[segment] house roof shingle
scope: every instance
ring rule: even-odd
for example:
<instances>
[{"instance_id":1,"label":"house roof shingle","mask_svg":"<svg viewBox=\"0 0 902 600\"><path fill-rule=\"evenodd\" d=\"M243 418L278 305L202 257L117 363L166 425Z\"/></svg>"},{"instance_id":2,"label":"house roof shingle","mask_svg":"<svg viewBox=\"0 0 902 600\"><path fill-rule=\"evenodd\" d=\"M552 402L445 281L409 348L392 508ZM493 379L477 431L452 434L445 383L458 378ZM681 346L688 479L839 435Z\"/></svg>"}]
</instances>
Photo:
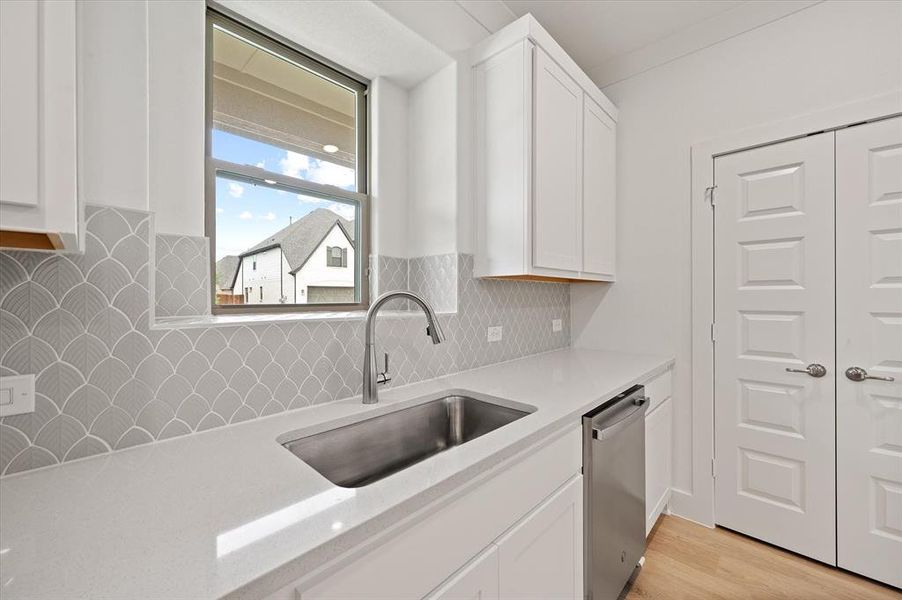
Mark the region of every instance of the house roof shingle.
<instances>
[{"instance_id":1,"label":"house roof shingle","mask_svg":"<svg viewBox=\"0 0 902 600\"><path fill-rule=\"evenodd\" d=\"M332 228L338 224L350 241L354 242L355 232L354 222L344 218L329 209L317 208L288 226L274 233L236 257L235 271L231 275L231 282L234 287L234 279L237 275L237 266L240 259L270 248L281 247L282 251L288 262L291 273L296 273L306 262ZM225 257L220 262L225 261L230 257ZM219 269L217 267L217 282Z\"/></svg>"},{"instance_id":2,"label":"house roof shingle","mask_svg":"<svg viewBox=\"0 0 902 600\"><path fill-rule=\"evenodd\" d=\"M239 263L239 257L235 255L227 255L216 262L216 284L221 289L233 289L227 286L232 285L236 275Z\"/></svg>"}]
</instances>

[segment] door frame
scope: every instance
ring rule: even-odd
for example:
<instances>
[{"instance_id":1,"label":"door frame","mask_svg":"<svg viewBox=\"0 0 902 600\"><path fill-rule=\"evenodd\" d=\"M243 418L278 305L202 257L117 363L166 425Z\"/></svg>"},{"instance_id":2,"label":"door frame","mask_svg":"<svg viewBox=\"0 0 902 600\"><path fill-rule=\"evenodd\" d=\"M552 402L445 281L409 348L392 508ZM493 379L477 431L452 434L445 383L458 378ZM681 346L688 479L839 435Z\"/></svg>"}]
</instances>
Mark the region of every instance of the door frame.
<instances>
[{"instance_id":1,"label":"door frame","mask_svg":"<svg viewBox=\"0 0 902 600\"><path fill-rule=\"evenodd\" d=\"M707 192L714 184L714 159L720 156L878 120L902 116L902 89L812 113L743 130L693 144L690 151L691 299L691 329L690 380L692 448L690 489L672 488L671 507L674 513L710 527L715 526L714 483L714 350L712 340L714 313L714 220Z\"/></svg>"}]
</instances>

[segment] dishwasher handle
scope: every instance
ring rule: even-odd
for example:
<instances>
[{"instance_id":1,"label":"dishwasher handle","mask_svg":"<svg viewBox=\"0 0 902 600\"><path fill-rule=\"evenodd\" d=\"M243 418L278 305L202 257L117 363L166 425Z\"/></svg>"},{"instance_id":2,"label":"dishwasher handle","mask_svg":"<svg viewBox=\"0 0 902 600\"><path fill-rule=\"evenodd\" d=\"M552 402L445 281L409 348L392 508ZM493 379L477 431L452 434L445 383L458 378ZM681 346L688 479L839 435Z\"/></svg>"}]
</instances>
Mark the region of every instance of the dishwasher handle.
<instances>
[{"instance_id":1,"label":"dishwasher handle","mask_svg":"<svg viewBox=\"0 0 902 600\"><path fill-rule=\"evenodd\" d=\"M601 428L593 428L592 435L593 439L604 440L609 439L628 427L635 421L644 416L645 408L648 398L644 396L640 396L632 399L633 408L622 419Z\"/></svg>"}]
</instances>

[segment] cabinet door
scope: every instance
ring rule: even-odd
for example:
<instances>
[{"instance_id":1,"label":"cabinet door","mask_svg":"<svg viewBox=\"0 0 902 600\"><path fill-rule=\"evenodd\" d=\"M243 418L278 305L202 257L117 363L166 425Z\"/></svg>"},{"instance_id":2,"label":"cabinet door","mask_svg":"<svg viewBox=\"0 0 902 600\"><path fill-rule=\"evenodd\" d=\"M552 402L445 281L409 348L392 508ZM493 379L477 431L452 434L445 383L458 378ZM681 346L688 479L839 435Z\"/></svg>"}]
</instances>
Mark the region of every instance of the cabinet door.
<instances>
[{"instance_id":1,"label":"cabinet door","mask_svg":"<svg viewBox=\"0 0 902 600\"><path fill-rule=\"evenodd\" d=\"M47 233L49 246L28 246L29 236L5 236L3 243L15 246L71 249L77 246L79 208L76 189L76 8L74 0L21 0L14 2L0 2L0 222L0 229L20 232Z\"/></svg>"},{"instance_id":2,"label":"cabinet door","mask_svg":"<svg viewBox=\"0 0 902 600\"><path fill-rule=\"evenodd\" d=\"M492 545L432 593L427 596L427 600L496 600L499 595L499 565L498 550L496 546Z\"/></svg>"},{"instance_id":3,"label":"cabinet door","mask_svg":"<svg viewBox=\"0 0 902 600\"><path fill-rule=\"evenodd\" d=\"M532 598L545 600L566 598L581 599L583 594L583 505L582 476L577 476L572 479L499 540L500 586L501 599L520 600Z\"/></svg>"},{"instance_id":4,"label":"cabinet door","mask_svg":"<svg viewBox=\"0 0 902 600\"><path fill-rule=\"evenodd\" d=\"M534 134L533 267L576 272L580 270L582 261L581 193L582 179L582 89L541 49L536 47Z\"/></svg>"},{"instance_id":5,"label":"cabinet door","mask_svg":"<svg viewBox=\"0 0 902 600\"><path fill-rule=\"evenodd\" d=\"M613 280L615 271L615 199L616 195L615 174L615 122L589 96L584 94L583 131L584 138L583 165L583 204L582 209L583 271Z\"/></svg>"},{"instance_id":6,"label":"cabinet door","mask_svg":"<svg viewBox=\"0 0 902 600\"><path fill-rule=\"evenodd\" d=\"M646 450L645 454L646 468L646 534L648 534L669 501L671 481L672 407L672 403L668 397L661 403L655 405L653 411L646 416L645 429Z\"/></svg>"}]
</instances>

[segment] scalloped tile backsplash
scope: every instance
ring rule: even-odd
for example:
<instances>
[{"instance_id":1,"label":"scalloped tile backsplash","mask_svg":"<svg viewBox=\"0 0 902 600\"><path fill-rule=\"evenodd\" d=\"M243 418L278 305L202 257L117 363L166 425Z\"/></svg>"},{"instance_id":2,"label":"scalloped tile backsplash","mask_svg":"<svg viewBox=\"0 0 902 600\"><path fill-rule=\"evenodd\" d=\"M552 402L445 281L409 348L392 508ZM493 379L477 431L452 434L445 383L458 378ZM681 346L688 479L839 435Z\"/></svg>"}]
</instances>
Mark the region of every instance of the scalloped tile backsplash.
<instances>
[{"instance_id":1,"label":"scalloped tile backsplash","mask_svg":"<svg viewBox=\"0 0 902 600\"><path fill-rule=\"evenodd\" d=\"M150 213L89 205L86 211L86 251L81 255L0 251L0 375L36 374L36 412L0 418L0 474L6 475L356 395L360 392L363 321L311 321L187 329L152 329L150 294L154 286L157 317L209 312L206 272L206 239L152 234ZM423 333L423 320L416 316L382 317L377 325L379 352L390 352L395 386L570 345L568 285L473 279L472 255L443 255L410 259L385 259L376 270L392 274L376 291L409 285L439 304L439 310L453 310L452 297L457 298L457 313L439 316L449 340L434 347ZM502 324L505 338L498 343L486 343L486 327ZM563 319L564 331L552 333L551 319ZM151 267L151 242L156 254L157 269Z\"/></svg>"}]
</instances>

